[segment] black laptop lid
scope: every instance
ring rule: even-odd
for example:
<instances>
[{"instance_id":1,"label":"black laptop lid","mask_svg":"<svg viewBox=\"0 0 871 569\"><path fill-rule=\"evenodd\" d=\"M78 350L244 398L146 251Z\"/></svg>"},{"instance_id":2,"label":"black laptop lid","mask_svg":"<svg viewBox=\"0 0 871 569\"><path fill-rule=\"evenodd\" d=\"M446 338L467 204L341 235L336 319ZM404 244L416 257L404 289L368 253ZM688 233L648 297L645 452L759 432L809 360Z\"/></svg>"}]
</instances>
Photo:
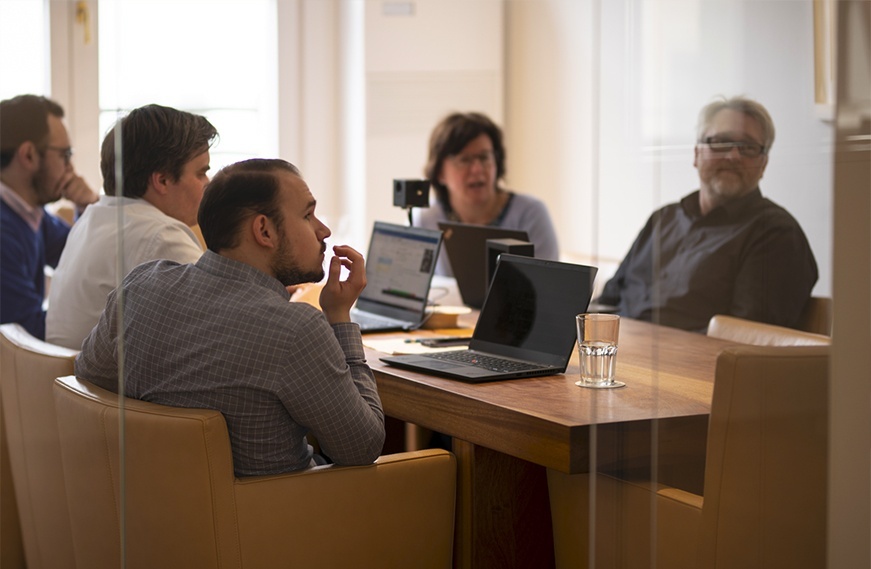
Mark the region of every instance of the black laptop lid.
<instances>
[{"instance_id":1,"label":"black laptop lid","mask_svg":"<svg viewBox=\"0 0 871 569\"><path fill-rule=\"evenodd\" d=\"M444 245L453 274L456 280L464 304L474 308L479 308L483 305L488 285L486 243L487 239L516 239L522 241L529 241L527 231L507 229L493 226L478 225L455 222L438 222L439 227L444 233Z\"/></svg>"},{"instance_id":2,"label":"black laptop lid","mask_svg":"<svg viewBox=\"0 0 871 569\"><path fill-rule=\"evenodd\" d=\"M418 323L423 319L436 260L441 244L441 231L393 224L376 221L373 227L366 263L367 284L356 304L357 309L392 318Z\"/></svg>"},{"instance_id":3,"label":"black laptop lid","mask_svg":"<svg viewBox=\"0 0 871 569\"><path fill-rule=\"evenodd\" d=\"M591 298L597 269L593 267L505 254L501 254L494 276L470 344L470 349L531 361L565 369L571 354L576 335L575 315L586 311Z\"/></svg>"}]
</instances>

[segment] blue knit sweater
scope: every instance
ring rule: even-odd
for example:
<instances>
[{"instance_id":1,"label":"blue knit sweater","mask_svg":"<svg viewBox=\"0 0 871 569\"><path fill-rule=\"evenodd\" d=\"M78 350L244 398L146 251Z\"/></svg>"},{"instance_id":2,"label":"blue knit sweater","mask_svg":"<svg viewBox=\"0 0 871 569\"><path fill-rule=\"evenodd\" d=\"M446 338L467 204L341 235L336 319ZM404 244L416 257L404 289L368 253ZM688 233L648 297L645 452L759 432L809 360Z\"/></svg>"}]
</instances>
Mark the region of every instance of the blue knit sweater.
<instances>
[{"instance_id":1,"label":"blue knit sweater","mask_svg":"<svg viewBox=\"0 0 871 569\"><path fill-rule=\"evenodd\" d=\"M70 230L69 225L64 221L47 213L44 215L38 232L34 232L28 224L4 202L0 201L0 323L16 322L22 325L32 335L40 339L45 338L45 312L42 307L45 296L44 266L56 267Z\"/></svg>"}]
</instances>

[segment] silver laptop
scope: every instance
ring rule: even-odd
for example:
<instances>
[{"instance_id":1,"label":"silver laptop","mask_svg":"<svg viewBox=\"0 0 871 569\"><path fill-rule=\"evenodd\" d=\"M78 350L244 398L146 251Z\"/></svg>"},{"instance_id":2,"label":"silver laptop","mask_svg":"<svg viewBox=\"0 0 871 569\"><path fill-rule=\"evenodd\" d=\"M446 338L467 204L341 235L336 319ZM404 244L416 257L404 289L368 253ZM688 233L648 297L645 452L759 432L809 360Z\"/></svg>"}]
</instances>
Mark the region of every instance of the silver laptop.
<instances>
[{"instance_id":1,"label":"silver laptop","mask_svg":"<svg viewBox=\"0 0 871 569\"><path fill-rule=\"evenodd\" d=\"M424 319L429 291L442 239L442 231L397 225L383 222L375 222L366 259L366 272L367 284L351 311L351 320L359 324L362 333L414 329L420 326Z\"/></svg>"},{"instance_id":2,"label":"silver laptop","mask_svg":"<svg viewBox=\"0 0 871 569\"><path fill-rule=\"evenodd\" d=\"M382 357L381 361L398 367L475 382L509 379L556 374L565 371L572 352L576 336L575 315L586 311L590 300L597 268L506 254L501 254L491 285L467 350L411 355Z\"/></svg>"}]
</instances>

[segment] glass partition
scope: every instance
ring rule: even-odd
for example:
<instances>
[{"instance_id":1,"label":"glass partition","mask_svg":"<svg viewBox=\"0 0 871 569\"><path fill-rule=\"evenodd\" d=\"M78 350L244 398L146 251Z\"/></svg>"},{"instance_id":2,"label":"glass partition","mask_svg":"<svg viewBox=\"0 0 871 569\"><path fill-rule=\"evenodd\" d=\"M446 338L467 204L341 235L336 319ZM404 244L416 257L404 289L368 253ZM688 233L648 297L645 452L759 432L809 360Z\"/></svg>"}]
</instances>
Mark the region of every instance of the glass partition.
<instances>
[{"instance_id":1,"label":"glass partition","mask_svg":"<svg viewBox=\"0 0 871 569\"><path fill-rule=\"evenodd\" d=\"M621 316L615 379L626 385L611 390L576 387L581 365L576 347L564 376L475 385L413 380L433 397L404 406L401 392L385 392L389 451L412 450L439 440L453 450L460 466L454 566L484 566L503 555L535 555L544 567L691 567L705 551L712 496L731 496L709 486L732 472L724 461L743 458L762 469L804 455L824 489L826 454L789 455L759 439L732 456L724 424L739 430L754 421L792 432L816 420L813 436L825 436L826 415L807 392L782 387L763 352L723 358L721 352L747 342L746 329L718 338L708 332L709 310L778 325L763 342L829 342L832 305L823 303L823 324L797 333L804 305L794 307L794 318L782 318L760 298L780 299L765 290L774 280L789 288L803 277L776 257L749 276L740 273L749 247L773 247L774 220L759 221L751 241L699 246L706 239L729 241L743 231L741 216L706 227L708 211L694 191L714 192L711 180L744 176L764 197L787 211L816 261L808 293L829 300L833 291L834 94L814 82L817 75L831 73L832 4L824 0L767 1L763 0L479 0L474 6L453 0L366 3L366 10L350 9L341 1L98 1L98 83L87 104L100 108L99 125L81 125L70 101L73 144L99 144L119 118L144 104L157 103L205 116L218 130L209 173L249 157L282 157L300 167L319 205L340 230L327 245L346 243L366 252L369 232L340 231L382 220L400 222L407 215L389 201L392 178L419 177L427 158L430 129L450 111L483 111L504 129L508 165L503 188L542 200L558 236L561 261L597 266L594 301L629 253L646 253L629 278L648 278L646 297L633 300L651 308L634 312L619 296L611 298ZM753 118L722 125L699 114L713 100L738 96L759 101L769 112L776 136ZM46 3L15 0L1 4L0 28L39 30ZM21 91L47 92L48 69L36 63L0 86L3 98ZM451 37L450 21L466 16L481 28L479 39L465 37L460 48L423 39ZM131 268L121 252L129 236L123 207L117 218L118 242L105 248L119 267L116 287ZM773 390L724 395L725 386L741 385L740 365ZM648 300L675 296L682 285L695 300L664 307ZM48 40L42 34L27 51L45 60ZM808 506L824 530L826 502ZM122 527L122 566L130 533L143 528ZM377 377L396 372L377 363L367 352ZM790 397L811 399L796 407L780 403ZM792 367L794 374L815 373L810 365ZM122 484L120 511L131 507ZM123 470L124 412L119 428ZM733 414L744 400L745 422ZM68 9L64 2L50 2L50 10ZM126 314L118 311L118 327L123 330ZM366 56L351 52L363 43ZM710 297L734 294L729 302Z\"/></svg>"}]
</instances>

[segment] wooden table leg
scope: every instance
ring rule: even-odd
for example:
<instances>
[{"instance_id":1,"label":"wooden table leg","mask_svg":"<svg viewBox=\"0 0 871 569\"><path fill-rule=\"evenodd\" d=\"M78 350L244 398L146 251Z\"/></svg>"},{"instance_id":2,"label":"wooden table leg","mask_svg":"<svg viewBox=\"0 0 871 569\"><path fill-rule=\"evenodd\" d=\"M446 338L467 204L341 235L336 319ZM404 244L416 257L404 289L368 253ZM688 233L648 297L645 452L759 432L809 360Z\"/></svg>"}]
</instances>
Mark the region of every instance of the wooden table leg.
<instances>
[{"instance_id":1,"label":"wooden table leg","mask_svg":"<svg viewBox=\"0 0 871 569\"><path fill-rule=\"evenodd\" d=\"M548 497L546 471L544 467L454 438L453 449L458 461L457 516L455 531L454 566L458 568L539 568L546 569L554 566L553 538Z\"/></svg>"}]
</instances>

